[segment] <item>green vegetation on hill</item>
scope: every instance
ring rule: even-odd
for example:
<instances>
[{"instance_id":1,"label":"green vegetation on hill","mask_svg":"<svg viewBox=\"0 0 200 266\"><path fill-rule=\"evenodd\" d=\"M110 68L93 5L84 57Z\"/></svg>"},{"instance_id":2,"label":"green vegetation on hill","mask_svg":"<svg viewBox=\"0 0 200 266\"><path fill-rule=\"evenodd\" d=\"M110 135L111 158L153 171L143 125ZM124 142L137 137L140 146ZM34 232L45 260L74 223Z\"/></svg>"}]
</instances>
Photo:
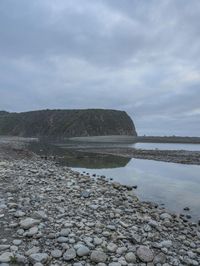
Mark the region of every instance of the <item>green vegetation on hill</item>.
<instances>
[{"instance_id":1,"label":"green vegetation on hill","mask_svg":"<svg viewBox=\"0 0 200 266\"><path fill-rule=\"evenodd\" d=\"M9 113L2 111L0 113L0 135L9 135L29 137L38 137L42 136L57 137L67 137L111 135L136 135L135 127L133 122L126 112L122 111L101 109L86 109L84 110L44 110L27 112L17 113Z\"/></svg>"}]
</instances>

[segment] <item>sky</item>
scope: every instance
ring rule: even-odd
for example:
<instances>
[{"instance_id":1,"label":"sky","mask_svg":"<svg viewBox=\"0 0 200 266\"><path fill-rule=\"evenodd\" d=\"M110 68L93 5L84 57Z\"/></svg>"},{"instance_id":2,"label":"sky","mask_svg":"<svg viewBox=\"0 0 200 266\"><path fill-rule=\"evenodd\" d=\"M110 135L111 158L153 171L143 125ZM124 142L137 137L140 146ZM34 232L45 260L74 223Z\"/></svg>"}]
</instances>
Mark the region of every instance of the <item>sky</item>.
<instances>
[{"instance_id":1,"label":"sky","mask_svg":"<svg viewBox=\"0 0 200 266\"><path fill-rule=\"evenodd\" d=\"M139 135L165 135L200 136L200 0L194 0L76 0L0 0L0 110L19 112L31 110L46 109L64 109L103 108L124 110L132 117Z\"/></svg>"}]
</instances>

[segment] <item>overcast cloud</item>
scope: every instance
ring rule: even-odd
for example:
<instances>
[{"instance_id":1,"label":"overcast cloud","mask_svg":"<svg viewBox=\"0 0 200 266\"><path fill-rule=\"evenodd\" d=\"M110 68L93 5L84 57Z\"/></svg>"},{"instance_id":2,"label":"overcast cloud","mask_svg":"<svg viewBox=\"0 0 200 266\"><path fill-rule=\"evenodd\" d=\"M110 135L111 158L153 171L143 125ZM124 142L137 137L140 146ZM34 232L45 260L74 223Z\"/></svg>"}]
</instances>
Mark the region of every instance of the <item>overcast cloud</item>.
<instances>
[{"instance_id":1,"label":"overcast cloud","mask_svg":"<svg viewBox=\"0 0 200 266\"><path fill-rule=\"evenodd\" d=\"M0 110L17 111L22 111L51 108L108 108L125 110L133 119L139 134L154 135L181 135L200 136L200 0L194 0L89 0L0 0Z\"/></svg>"}]
</instances>

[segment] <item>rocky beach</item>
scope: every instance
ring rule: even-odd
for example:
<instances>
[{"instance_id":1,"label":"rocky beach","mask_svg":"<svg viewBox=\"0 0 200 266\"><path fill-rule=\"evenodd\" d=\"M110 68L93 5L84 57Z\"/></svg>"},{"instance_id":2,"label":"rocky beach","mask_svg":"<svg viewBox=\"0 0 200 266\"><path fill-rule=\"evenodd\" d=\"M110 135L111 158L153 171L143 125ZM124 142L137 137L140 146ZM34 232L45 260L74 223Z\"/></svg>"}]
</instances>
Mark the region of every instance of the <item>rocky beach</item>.
<instances>
[{"instance_id":1,"label":"rocky beach","mask_svg":"<svg viewBox=\"0 0 200 266\"><path fill-rule=\"evenodd\" d=\"M54 161L42 159L37 155L27 150L24 142L6 140L0 142L0 265L33 265L37 266L46 265L61 265L84 266L94 265L103 266L107 265L111 266L156 265L200 265L200 228L198 224L191 222L181 215L169 212L163 208L153 203L139 201L131 187L108 181L104 176L94 177L76 172L65 166L61 166Z\"/></svg>"}]
</instances>

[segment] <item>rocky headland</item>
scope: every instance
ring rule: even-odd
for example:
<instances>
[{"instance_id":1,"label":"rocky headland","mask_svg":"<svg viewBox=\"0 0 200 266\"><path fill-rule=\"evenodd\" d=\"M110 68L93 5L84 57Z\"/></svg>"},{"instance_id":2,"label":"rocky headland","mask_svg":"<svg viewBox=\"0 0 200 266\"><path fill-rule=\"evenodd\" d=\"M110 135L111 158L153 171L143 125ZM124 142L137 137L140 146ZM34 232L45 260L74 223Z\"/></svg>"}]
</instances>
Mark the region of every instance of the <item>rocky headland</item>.
<instances>
[{"instance_id":1,"label":"rocky headland","mask_svg":"<svg viewBox=\"0 0 200 266\"><path fill-rule=\"evenodd\" d=\"M58 138L92 136L122 135L131 136L135 136L137 135L134 124L132 120L125 111L105 109L85 109L63 110L48 110L43 110L15 113L11 113L3 111L0 111L0 135L5 135L27 137L54 137Z\"/></svg>"},{"instance_id":2,"label":"rocky headland","mask_svg":"<svg viewBox=\"0 0 200 266\"><path fill-rule=\"evenodd\" d=\"M111 266L156 265L200 265L200 230L199 226L176 214L170 213L153 203L139 201L131 188L114 182L110 182L103 177L92 177L75 172L64 166L59 165L52 161L44 160L25 149L24 144L13 141L12 143L6 142L0 143L0 232L1 236L0 245L0 265L33 265L37 266L46 265L63 265L82 266L96 265L103 266L107 265Z\"/></svg>"}]
</instances>

